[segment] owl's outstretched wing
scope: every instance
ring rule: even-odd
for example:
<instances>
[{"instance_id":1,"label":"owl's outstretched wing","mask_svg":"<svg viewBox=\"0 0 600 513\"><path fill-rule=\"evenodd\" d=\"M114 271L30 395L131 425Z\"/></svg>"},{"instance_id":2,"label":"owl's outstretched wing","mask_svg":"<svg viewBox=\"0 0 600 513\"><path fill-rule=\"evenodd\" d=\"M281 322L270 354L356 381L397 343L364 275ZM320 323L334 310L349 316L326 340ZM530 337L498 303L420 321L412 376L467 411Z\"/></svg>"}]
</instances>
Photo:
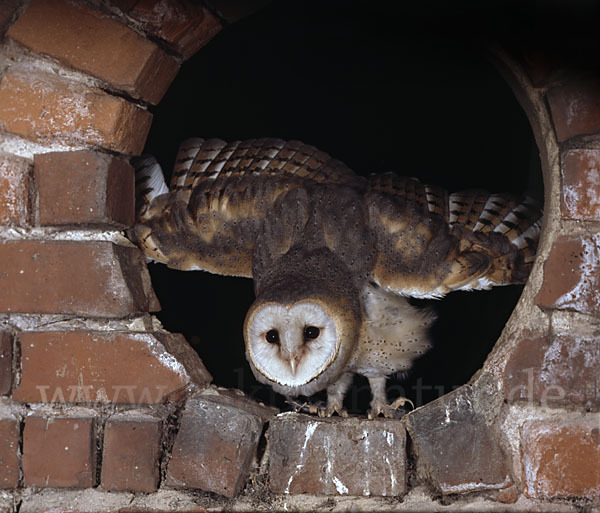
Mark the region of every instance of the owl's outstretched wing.
<instances>
[{"instance_id":1,"label":"owl's outstretched wing","mask_svg":"<svg viewBox=\"0 0 600 513\"><path fill-rule=\"evenodd\" d=\"M506 194L490 194L481 190L470 190L450 194L439 187L425 185L413 178L399 177L392 173L370 176L366 198L369 210L371 229L376 233L378 254L372 278L386 289L408 296L430 298L440 297L453 290L488 289L492 286L522 283L526 280L533 262L541 225L542 210L534 199Z\"/></svg>"},{"instance_id":2,"label":"owl's outstretched wing","mask_svg":"<svg viewBox=\"0 0 600 513\"><path fill-rule=\"evenodd\" d=\"M128 234L150 259L164 263L173 268L184 270L204 270L218 274L248 277L252 277L252 258L254 247L263 219L277 210L277 202L288 193L309 184L349 184L359 179L347 166L313 147L297 141L284 141L277 139L258 139L227 143L217 139L206 140L197 138L187 140L180 146L171 181L171 188L167 190L159 165L151 160L143 161L136 174L137 212L137 224Z\"/></svg>"}]
</instances>

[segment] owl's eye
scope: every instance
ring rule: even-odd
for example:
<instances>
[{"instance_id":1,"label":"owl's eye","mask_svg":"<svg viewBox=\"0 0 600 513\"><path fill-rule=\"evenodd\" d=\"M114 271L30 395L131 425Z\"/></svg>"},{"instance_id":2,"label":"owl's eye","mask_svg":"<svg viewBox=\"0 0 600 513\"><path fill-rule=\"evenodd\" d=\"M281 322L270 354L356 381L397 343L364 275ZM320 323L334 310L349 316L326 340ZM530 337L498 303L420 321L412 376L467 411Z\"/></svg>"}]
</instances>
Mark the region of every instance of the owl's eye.
<instances>
[{"instance_id":1,"label":"owl's eye","mask_svg":"<svg viewBox=\"0 0 600 513\"><path fill-rule=\"evenodd\" d=\"M312 326L306 326L304 329L304 336L305 340L309 340L316 339L320 334L320 330L318 327Z\"/></svg>"},{"instance_id":2,"label":"owl's eye","mask_svg":"<svg viewBox=\"0 0 600 513\"><path fill-rule=\"evenodd\" d=\"M277 330L272 329L267 332L265 336L266 340L270 343L274 344L278 344L279 342L279 334Z\"/></svg>"}]
</instances>

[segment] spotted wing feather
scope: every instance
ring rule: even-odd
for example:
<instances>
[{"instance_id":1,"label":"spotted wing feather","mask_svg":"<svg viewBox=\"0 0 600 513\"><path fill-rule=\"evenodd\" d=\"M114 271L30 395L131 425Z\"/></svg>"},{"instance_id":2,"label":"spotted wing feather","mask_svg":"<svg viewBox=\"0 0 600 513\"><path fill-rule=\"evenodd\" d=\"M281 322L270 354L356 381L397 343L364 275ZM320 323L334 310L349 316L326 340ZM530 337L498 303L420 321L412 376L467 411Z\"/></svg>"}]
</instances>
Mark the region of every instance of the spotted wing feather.
<instances>
[{"instance_id":1,"label":"spotted wing feather","mask_svg":"<svg viewBox=\"0 0 600 513\"><path fill-rule=\"evenodd\" d=\"M169 191L152 199L140 212L136 226L129 234L133 241L152 259L182 270L205 270L219 274L251 277L254 244L261 232L265 218L274 215L282 197L309 184L350 184L360 179L341 162L309 145L296 141L283 141L279 139L257 139L227 143L218 139L197 139L186 140L181 146L176 161ZM282 211L282 216L290 214Z\"/></svg>"},{"instance_id":2,"label":"spotted wing feather","mask_svg":"<svg viewBox=\"0 0 600 513\"><path fill-rule=\"evenodd\" d=\"M409 296L422 297L440 297L453 290L487 289L495 285L503 285L525 282L531 268L541 227L541 210L534 200L507 194L492 194L479 190L465 191L449 194L441 188L422 184L417 179L400 177L390 173L385 175L372 175L366 197L369 209L371 226L377 237L378 255L372 278L386 289Z\"/></svg>"}]
</instances>

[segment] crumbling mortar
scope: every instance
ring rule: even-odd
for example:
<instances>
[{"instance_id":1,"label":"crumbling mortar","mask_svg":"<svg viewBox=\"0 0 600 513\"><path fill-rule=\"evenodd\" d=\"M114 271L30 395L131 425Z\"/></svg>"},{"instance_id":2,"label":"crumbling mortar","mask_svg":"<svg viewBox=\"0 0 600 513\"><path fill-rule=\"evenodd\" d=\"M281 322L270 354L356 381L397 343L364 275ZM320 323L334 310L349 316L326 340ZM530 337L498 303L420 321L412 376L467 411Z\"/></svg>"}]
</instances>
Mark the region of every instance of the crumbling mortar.
<instances>
[{"instance_id":1,"label":"crumbling mortar","mask_svg":"<svg viewBox=\"0 0 600 513\"><path fill-rule=\"evenodd\" d=\"M101 474L103 455L104 436L106 423L108 415L102 412L94 423L94 428L92 434L92 440L94 451L93 463L94 467L93 472L93 482L92 486L95 487L101 483Z\"/></svg>"},{"instance_id":2,"label":"crumbling mortar","mask_svg":"<svg viewBox=\"0 0 600 513\"><path fill-rule=\"evenodd\" d=\"M550 115L549 107L544 94L544 89L535 88L527 75L518 62L500 47L490 48L492 60L513 91L524 110L532 127L540 153L544 180L544 192L545 196L543 224L534 265L518 303L494 347L488 356L481 371L489 372L499 380L508 357L519 342L518 333L525 329L536 331L547 330L550 322L547 313L538 308L535 303L535 298L542 285L543 279L543 265L549 254L553 243L560 230L560 174L559 149ZM469 383L476 384L482 373L477 373ZM499 386L499 397L502 391Z\"/></svg>"},{"instance_id":3,"label":"crumbling mortar","mask_svg":"<svg viewBox=\"0 0 600 513\"><path fill-rule=\"evenodd\" d=\"M159 458L159 488L166 478L168 464L170 460L176 437L179 430L182 416L186 401L182 401L179 403L173 403L171 409L164 418L160 446L161 448Z\"/></svg>"},{"instance_id":4,"label":"crumbling mortar","mask_svg":"<svg viewBox=\"0 0 600 513\"><path fill-rule=\"evenodd\" d=\"M119 332L123 331L137 333L168 333L162 326L159 320L154 316L146 314L119 319L81 317L74 315L50 314L0 314L0 325L4 328L12 330L16 333L23 331L88 331Z\"/></svg>"}]
</instances>

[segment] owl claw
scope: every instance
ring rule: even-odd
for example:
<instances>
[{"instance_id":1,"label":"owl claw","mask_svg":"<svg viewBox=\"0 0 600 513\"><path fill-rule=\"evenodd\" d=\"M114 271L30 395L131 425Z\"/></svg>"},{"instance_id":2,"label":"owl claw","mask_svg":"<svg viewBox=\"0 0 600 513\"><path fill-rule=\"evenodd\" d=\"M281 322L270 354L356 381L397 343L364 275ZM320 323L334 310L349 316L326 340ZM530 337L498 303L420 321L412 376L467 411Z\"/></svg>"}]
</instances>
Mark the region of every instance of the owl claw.
<instances>
[{"instance_id":1,"label":"owl claw","mask_svg":"<svg viewBox=\"0 0 600 513\"><path fill-rule=\"evenodd\" d=\"M403 397L399 397L389 405L384 401L372 401L371 406L367 413L369 419L373 419L382 414L386 418L400 418L404 413L399 412L398 409L408 403L414 410L414 405L410 399Z\"/></svg>"},{"instance_id":2,"label":"owl claw","mask_svg":"<svg viewBox=\"0 0 600 513\"><path fill-rule=\"evenodd\" d=\"M318 412L319 417L331 417L335 412L341 417L348 417L348 413L341 404L331 404L324 408L319 408L317 414Z\"/></svg>"}]
</instances>

